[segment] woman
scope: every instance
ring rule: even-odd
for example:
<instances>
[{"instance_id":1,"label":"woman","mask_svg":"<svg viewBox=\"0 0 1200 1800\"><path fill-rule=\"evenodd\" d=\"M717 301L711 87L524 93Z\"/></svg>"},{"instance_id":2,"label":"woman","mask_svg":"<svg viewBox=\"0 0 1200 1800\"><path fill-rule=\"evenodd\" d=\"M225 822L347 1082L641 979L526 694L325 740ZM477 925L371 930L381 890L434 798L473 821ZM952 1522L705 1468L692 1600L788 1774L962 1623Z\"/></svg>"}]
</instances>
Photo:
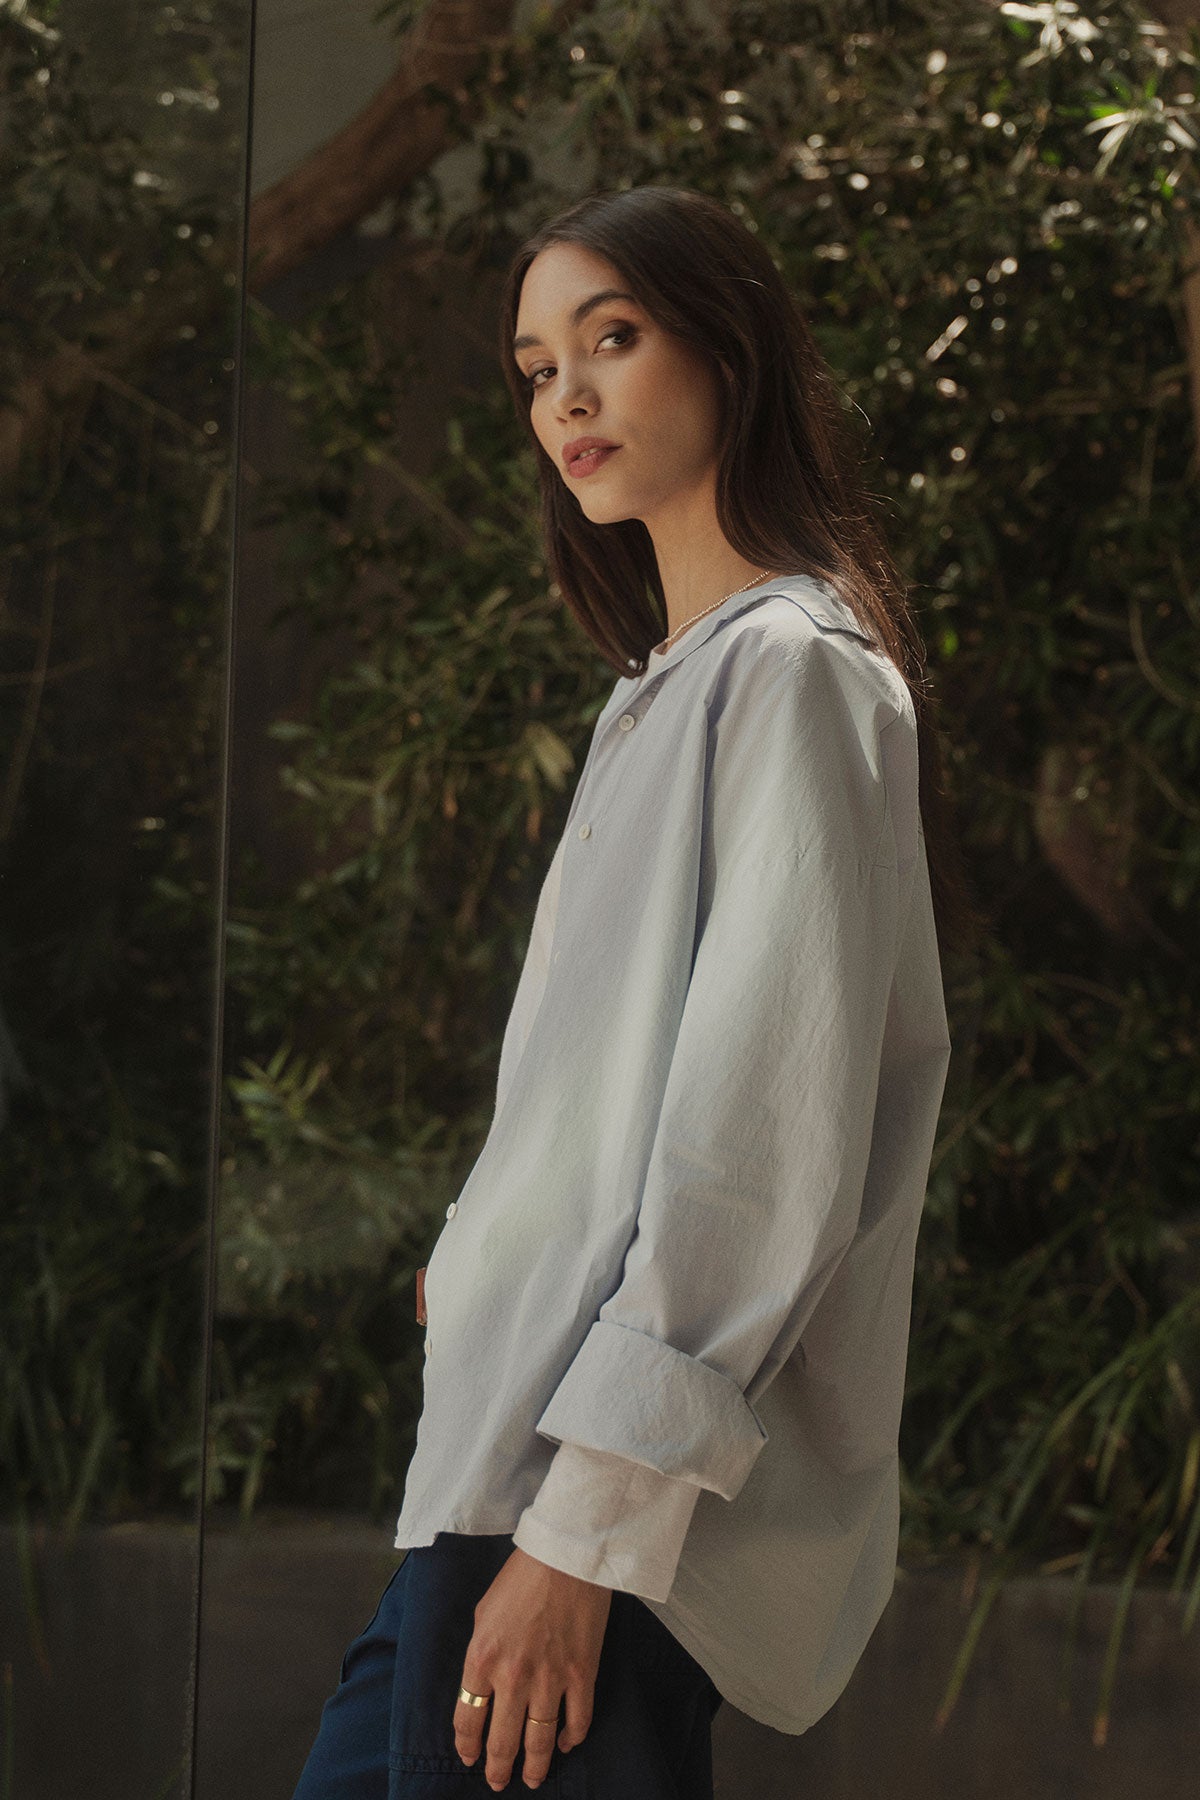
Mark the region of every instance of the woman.
<instances>
[{"instance_id":1,"label":"woman","mask_svg":"<svg viewBox=\"0 0 1200 1800\"><path fill-rule=\"evenodd\" d=\"M490 1134L418 1280L418 1319L427 1325L424 1405L394 1544L407 1552L366 1631L350 1646L295 1800L527 1789L616 1800L703 1800L712 1793L710 1721L722 1697L781 1731L803 1732L840 1694L892 1590L898 1530L898 1437L916 1234L950 1050L938 952L976 922L947 825L918 632L859 485L836 390L767 250L726 208L700 194L656 186L590 196L536 233L512 261L501 306L500 359L538 455L546 550L559 592L619 679L599 716L564 831L547 872L503 1043Z\"/></svg>"}]
</instances>

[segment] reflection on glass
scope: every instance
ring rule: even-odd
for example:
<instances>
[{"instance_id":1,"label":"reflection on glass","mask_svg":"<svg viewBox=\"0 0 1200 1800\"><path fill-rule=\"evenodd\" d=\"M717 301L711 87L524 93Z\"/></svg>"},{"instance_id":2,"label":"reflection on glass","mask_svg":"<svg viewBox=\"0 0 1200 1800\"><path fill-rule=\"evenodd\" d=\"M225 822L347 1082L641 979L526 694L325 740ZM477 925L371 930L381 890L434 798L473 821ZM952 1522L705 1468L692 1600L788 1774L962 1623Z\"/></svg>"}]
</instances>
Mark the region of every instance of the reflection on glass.
<instances>
[{"instance_id":1,"label":"reflection on glass","mask_svg":"<svg viewBox=\"0 0 1200 1800\"><path fill-rule=\"evenodd\" d=\"M128 3L37 0L0 9L6 103L0 152L5 274L0 312L0 1069L0 1615L2 1800L172 1800L189 1792L196 1591L219 817L240 246L250 0L145 8Z\"/></svg>"}]
</instances>

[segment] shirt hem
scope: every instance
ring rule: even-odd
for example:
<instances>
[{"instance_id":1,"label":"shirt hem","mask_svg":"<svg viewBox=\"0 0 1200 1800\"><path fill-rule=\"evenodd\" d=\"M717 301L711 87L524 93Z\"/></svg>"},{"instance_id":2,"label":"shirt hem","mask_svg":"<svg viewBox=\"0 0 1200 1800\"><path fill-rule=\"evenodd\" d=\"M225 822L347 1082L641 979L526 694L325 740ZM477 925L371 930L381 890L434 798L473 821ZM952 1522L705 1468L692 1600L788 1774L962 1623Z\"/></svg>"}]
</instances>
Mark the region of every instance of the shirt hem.
<instances>
[{"instance_id":1,"label":"shirt hem","mask_svg":"<svg viewBox=\"0 0 1200 1800\"><path fill-rule=\"evenodd\" d=\"M438 1535L449 1533L470 1536L511 1535L517 1526L509 1511L491 1520L470 1523L454 1518L436 1527L418 1526L405 1530L398 1523L391 1547L398 1550L431 1546Z\"/></svg>"},{"instance_id":2,"label":"shirt hem","mask_svg":"<svg viewBox=\"0 0 1200 1800\"><path fill-rule=\"evenodd\" d=\"M705 1670L725 1701L755 1721L788 1735L800 1736L820 1719L836 1701L837 1696L814 1711L800 1715L786 1712L752 1689L743 1689L722 1670L715 1668L708 1659L706 1649L672 1610L670 1603L645 1602L682 1646Z\"/></svg>"}]
</instances>

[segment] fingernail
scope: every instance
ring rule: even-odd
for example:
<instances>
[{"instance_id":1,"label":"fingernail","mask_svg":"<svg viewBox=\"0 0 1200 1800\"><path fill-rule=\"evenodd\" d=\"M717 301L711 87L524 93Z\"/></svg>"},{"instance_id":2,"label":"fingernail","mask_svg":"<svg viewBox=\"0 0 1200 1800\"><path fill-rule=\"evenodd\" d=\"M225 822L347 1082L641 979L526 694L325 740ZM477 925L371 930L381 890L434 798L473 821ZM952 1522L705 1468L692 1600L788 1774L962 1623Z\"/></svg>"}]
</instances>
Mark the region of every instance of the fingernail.
<instances>
[{"instance_id":1,"label":"fingernail","mask_svg":"<svg viewBox=\"0 0 1200 1800\"><path fill-rule=\"evenodd\" d=\"M477 1759L475 1756L465 1756L460 1754L460 1760L468 1767L472 1766Z\"/></svg>"}]
</instances>

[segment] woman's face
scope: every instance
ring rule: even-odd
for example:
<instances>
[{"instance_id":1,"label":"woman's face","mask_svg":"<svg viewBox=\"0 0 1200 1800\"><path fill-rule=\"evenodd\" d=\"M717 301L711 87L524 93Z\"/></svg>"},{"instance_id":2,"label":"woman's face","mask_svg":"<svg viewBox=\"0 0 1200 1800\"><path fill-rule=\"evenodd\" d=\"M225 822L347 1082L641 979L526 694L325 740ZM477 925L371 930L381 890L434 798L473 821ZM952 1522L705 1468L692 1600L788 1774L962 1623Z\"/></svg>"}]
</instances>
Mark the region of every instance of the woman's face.
<instances>
[{"instance_id":1,"label":"woman's face","mask_svg":"<svg viewBox=\"0 0 1200 1800\"><path fill-rule=\"evenodd\" d=\"M668 509L713 488L718 455L720 381L711 364L692 347L660 327L628 292L628 283L610 262L579 246L559 243L540 251L525 274L518 307L515 358L529 388L531 424L541 444L589 519L600 524L636 518L650 525ZM600 438L620 448L580 462L572 475L563 452L580 438Z\"/></svg>"}]
</instances>

